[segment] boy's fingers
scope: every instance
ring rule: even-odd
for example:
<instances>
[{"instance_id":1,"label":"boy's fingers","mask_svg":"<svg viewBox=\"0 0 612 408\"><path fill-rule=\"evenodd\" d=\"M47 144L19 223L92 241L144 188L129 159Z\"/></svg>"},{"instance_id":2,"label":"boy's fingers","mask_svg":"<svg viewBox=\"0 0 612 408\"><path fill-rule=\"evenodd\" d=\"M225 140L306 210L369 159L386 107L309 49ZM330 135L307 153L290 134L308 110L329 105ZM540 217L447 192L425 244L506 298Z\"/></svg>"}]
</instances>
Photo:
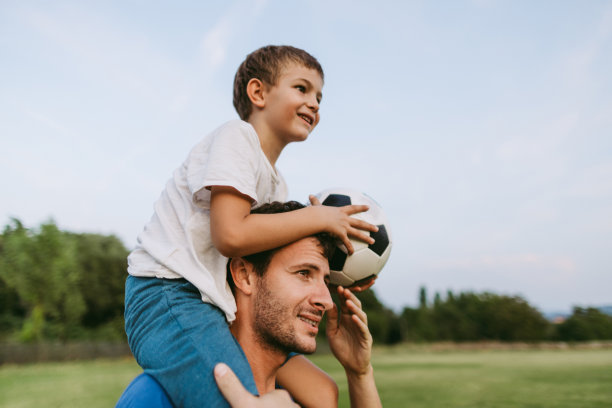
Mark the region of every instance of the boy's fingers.
<instances>
[{"instance_id":1,"label":"boy's fingers","mask_svg":"<svg viewBox=\"0 0 612 408\"><path fill-rule=\"evenodd\" d=\"M214 374L218 387L225 398L232 407L238 407L247 406L248 401L255 397L247 391L233 372L225 363L218 363L214 369Z\"/></svg>"},{"instance_id":2,"label":"boy's fingers","mask_svg":"<svg viewBox=\"0 0 612 408\"><path fill-rule=\"evenodd\" d=\"M351 235L355 238L365 242L369 244L372 244L376 241L367 233L365 233L360 230L355 229L351 231Z\"/></svg>"},{"instance_id":3,"label":"boy's fingers","mask_svg":"<svg viewBox=\"0 0 612 408\"><path fill-rule=\"evenodd\" d=\"M352 227L359 228L357 229L368 231L377 232L379 228L375 225L369 223L365 221L357 219L358 218L353 218L350 223Z\"/></svg>"},{"instance_id":4,"label":"boy's fingers","mask_svg":"<svg viewBox=\"0 0 612 408\"><path fill-rule=\"evenodd\" d=\"M353 254L354 250L354 248L348 237L344 237L343 236L342 241L347 250L347 252L349 255Z\"/></svg>"},{"instance_id":5,"label":"boy's fingers","mask_svg":"<svg viewBox=\"0 0 612 408\"><path fill-rule=\"evenodd\" d=\"M347 214L350 215L358 213L367 211L370 207L366 205L358 205L354 204L352 205L347 205L343 207L346 211Z\"/></svg>"},{"instance_id":6,"label":"boy's fingers","mask_svg":"<svg viewBox=\"0 0 612 408\"><path fill-rule=\"evenodd\" d=\"M313 195L309 195L309 200L312 206L313 205L321 205L321 203L319 199L315 196Z\"/></svg>"}]
</instances>

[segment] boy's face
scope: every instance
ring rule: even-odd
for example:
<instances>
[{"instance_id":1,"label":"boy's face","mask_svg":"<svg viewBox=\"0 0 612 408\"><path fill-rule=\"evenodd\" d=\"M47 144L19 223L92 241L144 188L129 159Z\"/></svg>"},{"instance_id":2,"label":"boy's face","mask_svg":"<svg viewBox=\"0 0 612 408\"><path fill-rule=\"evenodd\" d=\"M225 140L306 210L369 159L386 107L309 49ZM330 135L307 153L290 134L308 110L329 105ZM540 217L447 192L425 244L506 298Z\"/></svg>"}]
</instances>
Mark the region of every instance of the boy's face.
<instances>
[{"instance_id":1,"label":"boy's face","mask_svg":"<svg viewBox=\"0 0 612 408\"><path fill-rule=\"evenodd\" d=\"M323 80L317 71L295 63L288 63L284 68L276 84L272 86L266 86L265 105L263 111L267 123L271 130L286 143L305 140L319 122L319 105L322 95Z\"/></svg>"}]
</instances>

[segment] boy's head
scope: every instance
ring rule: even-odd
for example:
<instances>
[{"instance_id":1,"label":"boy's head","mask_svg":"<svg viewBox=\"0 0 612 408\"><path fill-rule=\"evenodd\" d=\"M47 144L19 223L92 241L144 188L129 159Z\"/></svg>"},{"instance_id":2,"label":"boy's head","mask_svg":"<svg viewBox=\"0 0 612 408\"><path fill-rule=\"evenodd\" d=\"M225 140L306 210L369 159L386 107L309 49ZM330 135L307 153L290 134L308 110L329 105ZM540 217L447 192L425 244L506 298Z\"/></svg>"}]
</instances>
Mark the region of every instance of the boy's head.
<instances>
[{"instance_id":1,"label":"boy's head","mask_svg":"<svg viewBox=\"0 0 612 408\"><path fill-rule=\"evenodd\" d=\"M236 110L242 120L247 120L252 112L252 104L247 94L247 85L251 79L256 78L268 85L274 86L286 65L290 63L299 64L303 66L317 71L323 80L324 76L322 68L318 61L311 55L305 51L291 46L265 46L249 54L237 70L234 81L234 86L233 103Z\"/></svg>"}]
</instances>

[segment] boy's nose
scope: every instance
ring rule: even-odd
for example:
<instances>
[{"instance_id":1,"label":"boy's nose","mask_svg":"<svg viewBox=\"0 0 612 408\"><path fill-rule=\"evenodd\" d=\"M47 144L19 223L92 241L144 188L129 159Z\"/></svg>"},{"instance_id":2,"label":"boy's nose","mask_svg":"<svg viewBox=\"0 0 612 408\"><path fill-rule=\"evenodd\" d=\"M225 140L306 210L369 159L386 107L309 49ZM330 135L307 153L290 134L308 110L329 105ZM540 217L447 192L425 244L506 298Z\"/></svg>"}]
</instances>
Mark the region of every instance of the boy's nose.
<instances>
[{"instance_id":1,"label":"boy's nose","mask_svg":"<svg viewBox=\"0 0 612 408\"><path fill-rule=\"evenodd\" d=\"M309 98L307 105L314 113L318 112L319 108L319 103L316 97L311 97L313 98Z\"/></svg>"}]
</instances>

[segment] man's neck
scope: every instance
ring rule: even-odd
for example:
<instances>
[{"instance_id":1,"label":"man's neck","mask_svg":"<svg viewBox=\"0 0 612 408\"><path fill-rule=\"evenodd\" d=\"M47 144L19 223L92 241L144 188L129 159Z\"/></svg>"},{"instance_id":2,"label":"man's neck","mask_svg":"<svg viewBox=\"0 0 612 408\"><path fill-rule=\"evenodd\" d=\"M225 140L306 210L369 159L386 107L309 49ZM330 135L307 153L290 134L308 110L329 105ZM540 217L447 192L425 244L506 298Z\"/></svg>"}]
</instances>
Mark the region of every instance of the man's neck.
<instances>
[{"instance_id":1,"label":"man's neck","mask_svg":"<svg viewBox=\"0 0 612 408\"><path fill-rule=\"evenodd\" d=\"M246 356L252 371L256 386L260 395L267 393L275 389L276 385L276 374L287 358L287 354L267 347L257 340L251 328L241 327L235 324L229 328L242 348Z\"/></svg>"}]
</instances>

